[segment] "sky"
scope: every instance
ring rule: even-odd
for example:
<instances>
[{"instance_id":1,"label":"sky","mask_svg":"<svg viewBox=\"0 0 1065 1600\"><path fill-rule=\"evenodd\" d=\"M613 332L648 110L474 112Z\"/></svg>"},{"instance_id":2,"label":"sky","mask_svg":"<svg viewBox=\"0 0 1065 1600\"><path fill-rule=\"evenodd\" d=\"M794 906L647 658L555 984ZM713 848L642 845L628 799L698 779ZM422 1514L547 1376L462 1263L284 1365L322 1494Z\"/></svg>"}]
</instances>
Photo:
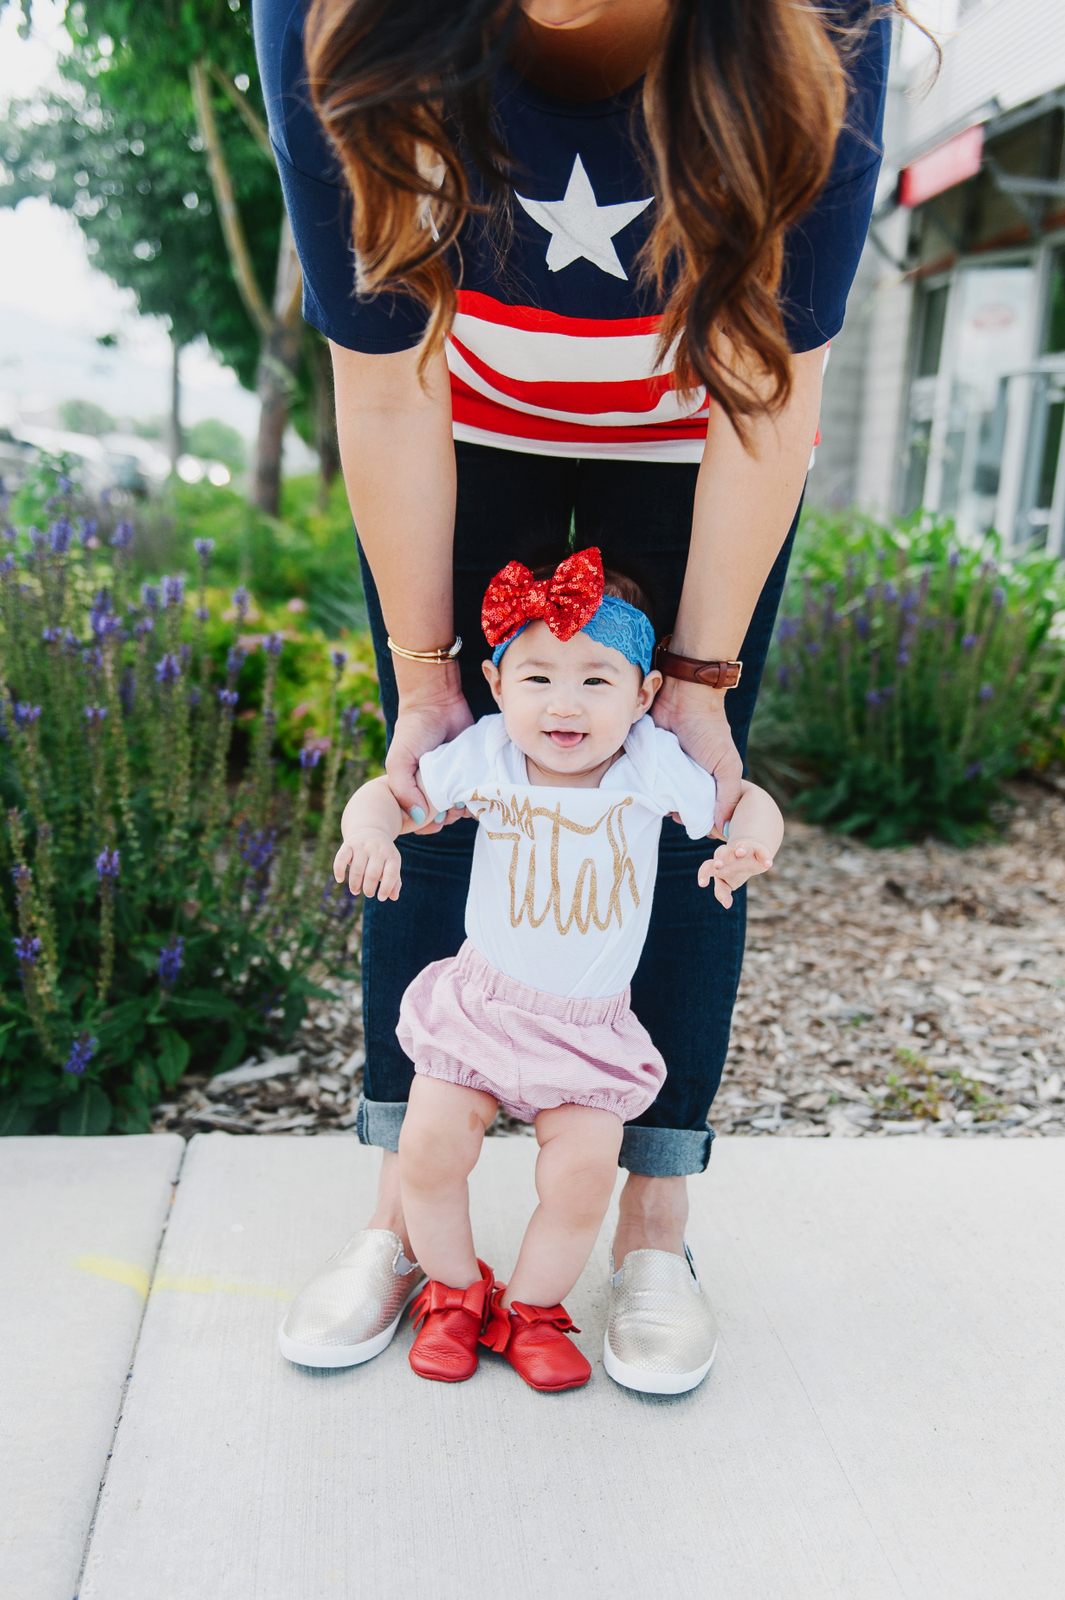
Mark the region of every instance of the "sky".
<instances>
[{"instance_id":1,"label":"sky","mask_svg":"<svg viewBox=\"0 0 1065 1600\"><path fill-rule=\"evenodd\" d=\"M28 199L13 209L0 207L0 427L20 413L47 409L70 397L94 401L116 416L143 420L168 413L171 346L163 319L138 315L133 291L120 289L90 264L82 234L72 217L42 199ZM25 97L54 78L67 37L60 24L65 7L54 0L34 0L34 34L25 42L18 37L19 10L9 4L0 16L0 109L14 96ZM217 361L204 340L184 350L182 358L182 414L186 425L206 417L220 417L251 441L257 432L259 407L256 397L241 387L234 372ZM286 470L307 471L314 460L291 431L286 441ZM104 350L95 341L103 334L118 335L118 347Z\"/></svg>"}]
</instances>

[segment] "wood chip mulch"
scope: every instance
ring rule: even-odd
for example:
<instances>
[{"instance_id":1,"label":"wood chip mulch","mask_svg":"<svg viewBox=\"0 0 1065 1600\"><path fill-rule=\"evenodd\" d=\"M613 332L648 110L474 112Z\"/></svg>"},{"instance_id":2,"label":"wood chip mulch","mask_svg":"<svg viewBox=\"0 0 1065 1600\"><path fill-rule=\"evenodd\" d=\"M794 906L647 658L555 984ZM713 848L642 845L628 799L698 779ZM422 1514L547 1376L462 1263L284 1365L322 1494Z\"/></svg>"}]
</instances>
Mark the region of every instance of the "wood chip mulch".
<instances>
[{"instance_id":1,"label":"wood chip mulch","mask_svg":"<svg viewBox=\"0 0 1065 1600\"><path fill-rule=\"evenodd\" d=\"M757 1137L1059 1137L1065 1134L1065 798L1051 787L1018 784L1004 838L961 851L936 843L881 852L792 820L776 871L750 888L747 952L724 1079L711 1116L716 1132ZM362 1079L361 995L356 981L336 983L334 1000L311 1003L310 1015L285 1053L252 1061L219 1080L186 1076L173 1100L155 1109L155 1131L309 1135L352 1131ZM500 1116L492 1133L529 1133L526 1127Z\"/></svg>"}]
</instances>

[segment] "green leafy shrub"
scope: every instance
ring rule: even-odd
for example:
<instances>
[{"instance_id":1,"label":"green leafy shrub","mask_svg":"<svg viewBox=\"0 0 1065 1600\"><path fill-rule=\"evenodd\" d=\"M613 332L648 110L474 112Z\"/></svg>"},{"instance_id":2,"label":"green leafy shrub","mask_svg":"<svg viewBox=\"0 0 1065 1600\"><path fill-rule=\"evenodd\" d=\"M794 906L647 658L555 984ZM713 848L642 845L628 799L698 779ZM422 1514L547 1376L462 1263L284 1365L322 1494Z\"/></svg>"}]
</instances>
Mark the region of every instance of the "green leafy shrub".
<instances>
[{"instance_id":1,"label":"green leafy shrub","mask_svg":"<svg viewBox=\"0 0 1065 1600\"><path fill-rule=\"evenodd\" d=\"M251 603L240 595L228 625L206 603L210 542L199 544L200 594L190 608L181 576L137 590L132 573L133 528L120 520L73 523L74 491L61 477L48 531L9 529L0 567L0 791L6 816L0 848L0 1131L143 1132L162 1086L172 1086L188 1065L223 1071L263 1038L290 1039L320 978L346 961L357 901L332 881L330 867L340 803L366 768L359 705L342 705L340 687L349 666L344 651L334 651L317 738L310 722L290 789L273 757L279 688L294 648L277 631L240 643ZM255 660L257 709L241 724L244 678ZM234 770L234 728L248 728L244 771ZM316 803L320 820L317 843L308 843L307 818Z\"/></svg>"},{"instance_id":2,"label":"green leafy shrub","mask_svg":"<svg viewBox=\"0 0 1065 1600\"><path fill-rule=\"evenodd\" d=\"M776 759L798 791L795 802L810 819L846 832L865 832L874 845L887 845L933 832L961 845L985 830L1003 779L1025 765L1061 754L1065 643L1059 635L1065 591L1059 567L1043 555L1004 565L998 539L991 535L977 548L958 547L950 521L924 515L887 527L863 518L807 518L777 633L769 677L752 740L754 765Z\"/></svg>"}]
</instances>

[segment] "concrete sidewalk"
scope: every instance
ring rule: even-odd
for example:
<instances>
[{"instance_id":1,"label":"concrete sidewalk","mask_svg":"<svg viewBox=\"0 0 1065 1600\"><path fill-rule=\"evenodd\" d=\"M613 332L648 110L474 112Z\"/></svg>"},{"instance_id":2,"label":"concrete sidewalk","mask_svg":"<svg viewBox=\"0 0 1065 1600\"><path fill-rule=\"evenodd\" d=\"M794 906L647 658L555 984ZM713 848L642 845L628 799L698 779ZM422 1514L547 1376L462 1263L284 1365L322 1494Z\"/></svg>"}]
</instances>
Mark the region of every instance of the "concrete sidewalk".
<instances>
[{"instance_id":1,"label":"concrete sidewalk","mask_svg":"<svg viewBox=\"0 0 1065 1600\"><path fill-rule=\"evenodd\" d=\"M492 1354L469 1385L427 1385L409 1372L407 1329L377 1361L352 1370L316 1374L281 1361L275 1334L289 1296L368 1208L378 1159L349 1138L253 1140L211 1133L188 1147L81 1580L80 1600L375 1600L425 1591L440 1600L674 1596L744 1600L1056 1598L1061 1592L1065 1417L1065 1144L1017 1142L719 1140L709 1176L694 1183L693 1249L722 1320L722 1348L708 1381L690 1396L652 1399L618 1389L600 1367L609 1228L569 1304L596 1372L585 1391L538 1396ZM471 1185L479 1252L504 1275L533 1202L531 1140L491 1140ZM60 1506L23 1507L22 1551L74 1540ZM72 1600L69 1564L33 1589L20 1586L0 1544L0 1597ZM41 1373L19 1386L14 1436L30 1446ZM21 1284L4 1273L8 1321L20 1319ZM139 1141L81 1141L85 1149L131 1150ZM35 1140L43 1171L59 1141ZM96 1281L117 1298L130 1292L115 1278Z\"/></svg>"},{"instance_id":2,"label":"concrete sidewalk","mask_svg":"<svg viewBox=\"0 0 1065 1600\"><path fill-rule=\"evenodd\" d=\"M184 1147L177 1136L144 1136L122 1139L7 1138L0 1141L0 1595L5 1600L66 1600L75 1593L85 1545L112 1441L122 1394Z\"/></svg>"}]
</instances>

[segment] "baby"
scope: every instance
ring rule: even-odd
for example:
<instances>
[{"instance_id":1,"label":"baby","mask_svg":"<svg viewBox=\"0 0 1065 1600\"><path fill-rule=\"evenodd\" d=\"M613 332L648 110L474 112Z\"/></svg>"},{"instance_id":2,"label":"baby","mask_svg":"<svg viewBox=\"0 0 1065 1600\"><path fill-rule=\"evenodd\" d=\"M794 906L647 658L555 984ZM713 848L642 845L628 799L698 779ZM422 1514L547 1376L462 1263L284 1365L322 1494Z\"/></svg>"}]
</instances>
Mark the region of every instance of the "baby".
<instances>
[{"instance_id":1,"label":"baby","mask_svg":"<svg viewBox=\"0 0 1065 1600\"><path fill-rule=\"evenodd\" d=\"M497 1350L533 1388L558 1391L587 1383L592 1368L566 1334L574 1327L561 1303L587 1263L613 1191L624 1123L648 1109L666 1076L666 1064L630 1008L629 987L648 930L662 817L674 815L693 839L713 835L716 782L646 715L663 680L651 667L655 635L634 583L604 573L598 549L576 552L541 582L516 561L499 572L486 593L482 622L494 656L483 667L499 710L421 759L418 782L435 813L466 811L479 822L466 913L466 941L456 957L427 966L404 993L396 1036L416 1068L399 1146L403 1207L412 1245L429 1280L411 1310L420 1325L409 1361L422 1377L459 1382L476 1371L479 1341ZM536 1126L538 1201L508 1285L500 1282L474 1252L466 1182L498 1108ZM415 829L382 776L361 787L346 805L334 873L355 892L395 900L402 889L396 836ZM784 832L780 812L769 795L745 781L723 848L700 866L697 880L727 906L741 883L770 868Z\"/></svg>"}]
</instances>

